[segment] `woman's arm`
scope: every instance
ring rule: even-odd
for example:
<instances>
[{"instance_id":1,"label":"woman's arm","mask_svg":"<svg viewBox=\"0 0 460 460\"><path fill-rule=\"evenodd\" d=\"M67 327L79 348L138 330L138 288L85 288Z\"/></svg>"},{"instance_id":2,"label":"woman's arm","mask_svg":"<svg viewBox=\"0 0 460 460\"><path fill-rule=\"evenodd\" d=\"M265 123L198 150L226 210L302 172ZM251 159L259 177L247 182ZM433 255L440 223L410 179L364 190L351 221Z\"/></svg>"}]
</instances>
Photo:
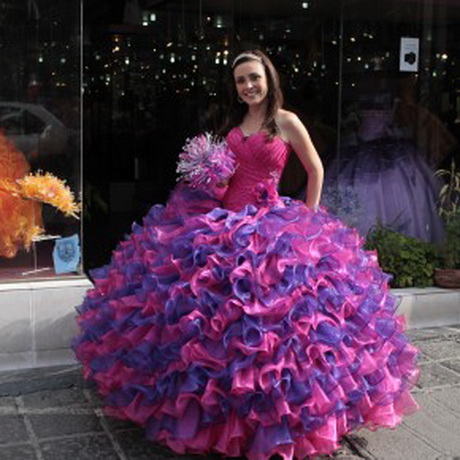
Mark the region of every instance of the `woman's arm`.
<instances>
[{"instance_id":1,"label":"woman's arm","mask_svg":"<svg viewBox=\"0 0 460 460\"><path fill-rule=\"evenodd\" d=\"M303 124L295 114L284 110L280 115L277 123L281 131L282 137L287 140L299 158L305 169L308 175L308 183L306 195L306 205L314 210L319 204L324 176L324 169L320 158L312 142L307 130Z\"/></svg>"}]
</instances>

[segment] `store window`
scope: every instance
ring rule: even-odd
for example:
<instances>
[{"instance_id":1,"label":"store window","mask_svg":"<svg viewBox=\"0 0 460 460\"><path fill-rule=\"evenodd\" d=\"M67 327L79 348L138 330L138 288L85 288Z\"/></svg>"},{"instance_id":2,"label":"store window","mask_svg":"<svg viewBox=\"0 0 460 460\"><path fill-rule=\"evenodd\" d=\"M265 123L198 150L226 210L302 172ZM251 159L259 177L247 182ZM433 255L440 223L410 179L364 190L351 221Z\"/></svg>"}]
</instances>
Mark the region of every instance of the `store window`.
<instances>
[{"instance_id":1,"label":"store window","mask_svg":"<svg viewBox=\"0 0 460 460\"><path fill-rule=\"evenodd\" d=\"M88 268L104 264L114 246L130 228L132 220L139 220L154 203L164 203L176 181L176 161L185 139L205 130L216 131L221 124L227 99L227 81L230 59L241 49L262 48L269 53L280 73L287 106L297 112L307 125L316 144L325 156L337 143L337 108L338 94L340 1L324 0L315 2L260 0L249 2L238 0L219 2L213 0L146 2L126 0L114 2L85 2L84 82L85 130L85 182L91 185L91 196L96 197L90 219L85 220L85 258ZM293 155L283 182L283 192L296 197L304 188L306 177L302 167Z\"/></svg>"},{"instance_id":2,"label":"store window","mask_svg":"<svg viewBox=\"0 0 460 460\"><path fill-rule=\"evenodd\" d=\"M364 238L375 226L382 226L409 236L435 243L443 241L444 226L439 214L439 194L443 184L434 174L441 168L449 168L453 160L459 156L459 69L460 53L458 48L460 7L457 1L399 0L377 3L366 0L343 1L341 54L340 103L340 133L339 142L328 162L323 202L353 226L357 227Z\"/></svg>"},{"instance_id":3,"label":"store window","mask_svg":"<svg viewBox=\"0 0 460 460\"><path fill-rule=\"evenodd\" d=\"M27 178L37 180L34 193L52 192L50 186L58 179L73 192L75 203L79 201L81 193L80 91L81 85L81 3L77 0L62 2L56 0L2 1L0 7L1 32L0 37L0 63L2 70L0 74L0 281L23 281L82 275L80 222L77 211L73 216L67 216L49 204L25 198L17 184ZM65 189L53 189L58 194Z\"/></svg>"},{"instance_id":4,"label":"store window","mask_svg":"<svg viewBox=\"0 0 460 460\"><path fill-rule=\"evenodd\" d=\"M318 0L281 2L277 0L183 1L117 0L85 3L84 77L85 179L89 192L89 217L85 222L87 269L107 261L114 246L130 228L132 221L141 219L151 205L165 202L176 181L175 167L178 154L186 138L204 130L216 130L221 122L227 98L226 81L230 57L242 49L261 48L269 53L281 75L287 108L294 110L305 123L326 166L326 178L322 203L358 230L364 238L377 223L433 243L443 238L443 225L438 215L437 198L441 184L433 175L437 169L447 166L458 153L459 133L458 26L460 8L454 0L393 0L379 3L369 0ZM281 184L281 193L302 198L307 179L302 167L293 154Z\"/></svg>"}]
</instances>

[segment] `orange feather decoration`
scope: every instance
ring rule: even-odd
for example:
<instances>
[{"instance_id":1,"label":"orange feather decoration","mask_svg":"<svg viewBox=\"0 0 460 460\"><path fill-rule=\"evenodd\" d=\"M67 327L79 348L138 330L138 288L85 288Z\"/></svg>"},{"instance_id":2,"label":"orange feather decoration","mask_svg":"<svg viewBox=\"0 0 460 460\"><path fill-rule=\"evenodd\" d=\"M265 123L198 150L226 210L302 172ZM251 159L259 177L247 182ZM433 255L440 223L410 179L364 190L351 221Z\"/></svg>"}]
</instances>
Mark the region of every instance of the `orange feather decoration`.
<instances>
[{"instance_id":1,"label":"orange feather decoration","mask_svg":"<svg viewBox=\"0 0 460 460\"><path fill-rule=\"evenodd\" d=\"M41 204L34 201L26 201L12 194L8 189L6 190L2 187L0 190L0 257L12 258L16 256L18 249L22 247L29 248L31 243L34 238L43 232L43 224L41 214ZM30 171L30 167L25 157L21 152L17 150L13 143L7 139L0 130L0 181L3 183L13 183L24 176Z\"/></svg>"},{"instance_id":2,"label":"orange feather decoration","mask_svg":"<svg viewBox=\"0 0 460 460\"><path fill-rule=\"evenodd\" d=\"M0 256L11 258L15 256L18 250L22 247L28 249L34 238L44 232L41 214L41 202L49 204L55 207L66 215L71 216L78 219L77 213L81 210L81 206L75 202L74 195L64 181L48 173L39 172L31 175L29 165L23 154L0 132Z\"/></svg>"}]
</instances>

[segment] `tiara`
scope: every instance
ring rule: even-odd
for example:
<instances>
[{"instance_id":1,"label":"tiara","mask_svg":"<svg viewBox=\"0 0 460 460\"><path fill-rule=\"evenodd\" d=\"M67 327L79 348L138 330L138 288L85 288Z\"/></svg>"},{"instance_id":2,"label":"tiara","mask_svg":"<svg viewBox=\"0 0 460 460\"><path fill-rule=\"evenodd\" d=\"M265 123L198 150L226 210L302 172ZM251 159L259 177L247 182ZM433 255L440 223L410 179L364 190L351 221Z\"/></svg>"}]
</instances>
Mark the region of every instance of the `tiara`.
<instances>
[{"instance_id":1,"label":"tiara","mask_svg":"<svg viewBox=\"0 0 460 460\"><path fill-rule=\"evenodd\" d=\"M239 60L246 58L250 59L255 60L262 63L262 58L256 54L244 52L240 54L233 60L232 67L233 69Z\"/></svg>"}]
</instances>

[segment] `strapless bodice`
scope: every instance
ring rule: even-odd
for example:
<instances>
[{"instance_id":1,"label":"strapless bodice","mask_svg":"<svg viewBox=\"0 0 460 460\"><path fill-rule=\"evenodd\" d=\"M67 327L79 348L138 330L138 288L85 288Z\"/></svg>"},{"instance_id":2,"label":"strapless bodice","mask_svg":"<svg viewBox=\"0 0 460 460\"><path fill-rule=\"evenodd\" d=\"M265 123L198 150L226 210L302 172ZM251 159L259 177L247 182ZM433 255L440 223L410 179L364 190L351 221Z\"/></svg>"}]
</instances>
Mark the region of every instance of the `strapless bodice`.
<instances>
[{"instance_id":1,"label":"strapless bodice","mask_svg":"<svg viewBox=\"0 0 460 460\"><path fill-rule=\"evenodd\" d=\"M256 192L257 188L264 185L276 190L278 183L291 149L289 144L276 135L272 140L268 139L265 132L260 131L246 137L240 128L236 127L231 130L227 136L227 142L229 147L235 155L237 164L236 170L231 180L227 191L223 199L226 209L238 210L247 204L253 203L256 198Z\"/></svg>"}]
</instances>

